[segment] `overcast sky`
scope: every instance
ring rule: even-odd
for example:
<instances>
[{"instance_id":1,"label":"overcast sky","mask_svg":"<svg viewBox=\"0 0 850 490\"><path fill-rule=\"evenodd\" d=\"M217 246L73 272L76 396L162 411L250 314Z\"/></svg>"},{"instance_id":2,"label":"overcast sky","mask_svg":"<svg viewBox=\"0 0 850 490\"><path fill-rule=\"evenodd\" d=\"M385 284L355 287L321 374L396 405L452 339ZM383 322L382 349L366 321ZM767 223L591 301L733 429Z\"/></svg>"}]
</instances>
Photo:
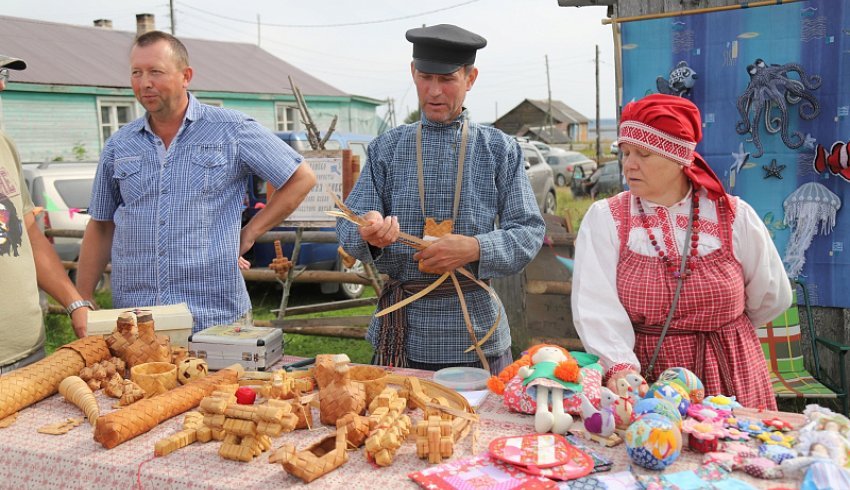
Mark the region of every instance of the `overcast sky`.
<instances>
[{"instance_id":1,"label":"overcast sky","mask_svg":"<svg viewBox=\"0 0 850 490\"><path fill-rule=\"evenodd\" d=\"M546 58L548 54L552 99L561 100L591 119L595 118L595 45L600 49L600 109L602 118L615 118L613 43L611 27L602 25L606 7L565 8L557 6L557 0L430 0L424 3L399 0L228 0L175 0L176 36L253 43L258 43L257 15L260 19L259 37L261 48L346 92L381 99L394 98L397 123L418 106L410 75L411 45L403 35L408 28L444 23L455 24L484 36L489 43L476 57L480 76L465 102L474 120L487 123L511 109L525 98L547 99ZM91 26L94 19L112 19L114 29L135 31L135 13L153 13L159 30L170 30L168 0L3 0L0 14L4 15ZM239 70L236 60L222 60L221 70Z\"/></svg>"}]
</instances>

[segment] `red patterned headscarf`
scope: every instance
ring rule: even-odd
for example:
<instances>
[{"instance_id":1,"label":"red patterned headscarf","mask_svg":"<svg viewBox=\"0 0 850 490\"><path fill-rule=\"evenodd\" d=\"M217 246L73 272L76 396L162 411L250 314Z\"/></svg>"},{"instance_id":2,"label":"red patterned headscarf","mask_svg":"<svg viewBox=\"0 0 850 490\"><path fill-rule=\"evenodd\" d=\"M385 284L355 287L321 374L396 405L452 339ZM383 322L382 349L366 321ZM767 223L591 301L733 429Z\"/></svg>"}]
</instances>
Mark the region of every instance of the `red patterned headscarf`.
<instances>
[{"instance_id":1,"label":"red patterned headscarf","mask_svg":"<svg viewBox=\"0 0 850 490\"><path fill-rule=\"evenodd\" d=\"M716 200L725 195L724 187L716 175L695 149L698 142L702 139L700 110L690 101L682 97L660 94L653 94L625 106L621 117L619 143L630 143L667 158L683 166L684 172L696 188L705 187L711 199Z\"/></svg>"}]
</instances>

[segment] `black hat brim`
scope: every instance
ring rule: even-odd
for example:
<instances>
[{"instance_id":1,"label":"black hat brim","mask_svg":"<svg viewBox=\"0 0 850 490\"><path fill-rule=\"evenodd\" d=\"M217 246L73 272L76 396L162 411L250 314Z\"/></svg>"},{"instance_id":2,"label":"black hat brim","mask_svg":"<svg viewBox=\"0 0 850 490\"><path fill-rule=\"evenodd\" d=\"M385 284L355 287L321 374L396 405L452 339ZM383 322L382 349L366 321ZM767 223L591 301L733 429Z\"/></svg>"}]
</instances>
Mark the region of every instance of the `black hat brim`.
<instances>
[{"instance_id":1,"label":"black hat brim","mask_svg":"<svg viewBox=\"0 0 850 490\"><path fill-rule=\"evenodd\" d=\"M414 66L419 72L433 74L449 74L453 73L462 67L462 64L455 64L443 62L420 59L414 59Z\"/></svg>"}]
</instances>

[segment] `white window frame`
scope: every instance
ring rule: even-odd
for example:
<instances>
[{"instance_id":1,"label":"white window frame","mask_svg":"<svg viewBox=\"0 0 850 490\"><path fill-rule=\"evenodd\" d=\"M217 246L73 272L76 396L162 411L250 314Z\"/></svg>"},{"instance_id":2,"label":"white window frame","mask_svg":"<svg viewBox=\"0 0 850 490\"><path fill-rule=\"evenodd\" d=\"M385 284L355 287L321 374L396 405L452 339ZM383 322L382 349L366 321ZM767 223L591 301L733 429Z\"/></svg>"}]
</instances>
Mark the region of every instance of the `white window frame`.
<instances>
[{"instance_id":1,"label":"white window frame","mask_svg":"<svg viewBox=\"0 0 850 490\"><path fill-rule=\"evenodd\" d=\"M275 111L274 115L275 119L275 131L297 131L299 127L299 122L297 106L292 103L286 102L275 102ZM292 120L286 119L286 109L291 109L293 112L293 116ZM278 116L280 114L279 109L284 108L283 115L284 113L284 119L282 122Z\"/></svg>"},{"instance_id":2,"label":"white window frame","mask_svg":"<svg viewBox=\"0 0 850 490\"><path fill-rule=\"evenodd\" d=\"M113 118L110 125L113 130L111 134L113 134L124 125L119 126L117 122L117 111L114 109L119 106L123 106L129 108L130 117L126 124L137 118L137 105L135 98L97 98L97 107L98 135L101 147L103 148L106 141L103 136L103 132L104 122L102 118L102 107L110 107L110 113Z\"/></svg>"}]
</instances>

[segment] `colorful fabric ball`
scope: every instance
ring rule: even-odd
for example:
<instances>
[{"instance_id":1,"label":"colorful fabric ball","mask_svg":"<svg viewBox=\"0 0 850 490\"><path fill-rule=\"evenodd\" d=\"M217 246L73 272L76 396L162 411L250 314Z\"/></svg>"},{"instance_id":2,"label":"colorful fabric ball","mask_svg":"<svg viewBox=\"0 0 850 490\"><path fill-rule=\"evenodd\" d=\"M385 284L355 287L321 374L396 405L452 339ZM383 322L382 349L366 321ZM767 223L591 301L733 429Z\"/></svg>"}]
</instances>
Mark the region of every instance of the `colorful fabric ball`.
<instances>
[{"instance_id":1,"label":"colorful fabric ball","mask_svg":"<svg viewBox=\"0 0 850 490\"><path fill-rule=\"evenodd\" d=\"M670 382L663 382L659 381L650 386L645 398L652 398L650 397L665 399L675 406L679 412L681 416L685 416L690 405L690 397L681 385Z\"/></svg>"},{"instance_id":2,"label":"colorful fabric ball","mask_svg":"<svg viewBox=\"0 0 850 490\"><path fill-rule=\"evenodd\" d=\"M694 373L687 369L682 367L674 367L666 370L660 375L658 381L667 381L675 383L683 387L688 394L690 398L691 403L701 403L705 395L704 386L702 382Z\"/></svg>"},{"instance_id":3,"label":"colorful fabric ball","mask_svg":"<svg viewBox=\"0 0 850 490\"><path fill-rule=\"evenodd\" d=\"M674 462L681 453L682 445L682 436L680 430L666 417L655 414L645 414L633 422L625 434L625 443L628 454L634 463L645 468L655 470L663 470Z\"/></svg>"},{"instance_id":4,"label":"colorful fabric ball","mask_svg":"<svg viewBox=\"0 0 850 490\"><path fill-rule=\"evenodd\" d=\"M634 405L633 410L633 419L645 414L654 414L663 416L669 419L676 427L680 429L683 421L682 417L678 410L668 400L660 398L644 398Z\"/></svg>"}]
</instances>

